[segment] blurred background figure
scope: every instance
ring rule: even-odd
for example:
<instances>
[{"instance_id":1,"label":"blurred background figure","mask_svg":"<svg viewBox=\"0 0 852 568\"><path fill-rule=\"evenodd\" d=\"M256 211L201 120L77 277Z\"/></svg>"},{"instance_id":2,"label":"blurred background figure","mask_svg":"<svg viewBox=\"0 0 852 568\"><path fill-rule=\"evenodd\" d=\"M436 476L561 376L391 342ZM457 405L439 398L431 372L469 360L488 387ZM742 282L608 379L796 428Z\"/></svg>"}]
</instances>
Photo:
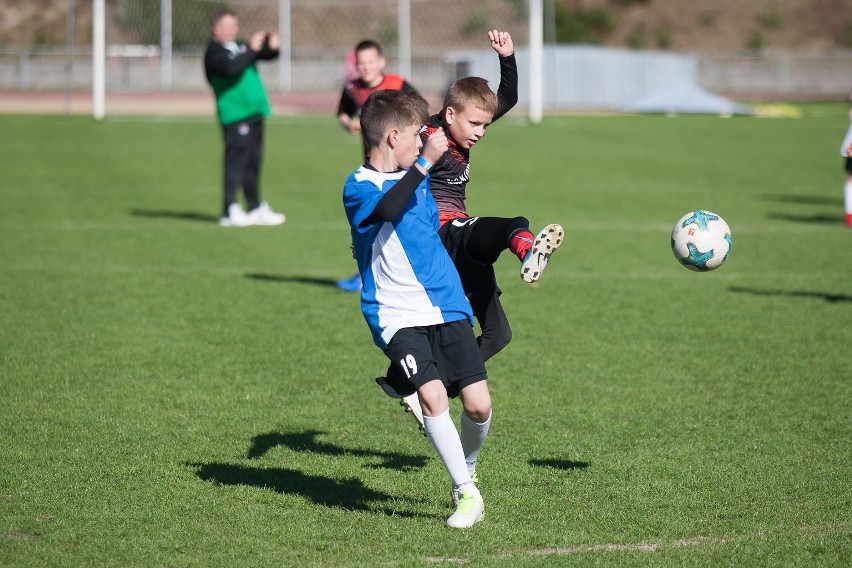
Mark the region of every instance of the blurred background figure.
<instances>
[{"instance_id":1,"label":"blurred background figure","mask_svg":"<svg viewBox=\"0 0 852 568\"><path fill-rule=\"evenodd\" d=\"M844 195L845 217L846 223L848 227L852 228L852 154L850 154L850 147L852 147L852 108L850 108L849 114L850 124L841 146L840 153L845 159L845 163L846 179L844 187ZM852 104L852 89L847 97Z\"/></svg>"},{"instance_id":2,"label":"blurred background figure","mask_svg":"<svg viewBox=\"0 0 852 568\"><path fill-rule=\"evenodd\" d=\"M222 128L224 140L223 209L219 224L228 227L240 227L254 225L281 225L286 217L272 210L268 204L260 199L260 170L263 153L263 135L264 119L271 114L270 106L264 87L255 65L256 60L270 60L279 57L280 35L274 30L254 33L246 44L238 39L239 29L237 16L232 11L224 10L215 14L212 19L211 39L206 49L204 59L205 74L216 98L217 116ZM247 207L247 213L237 201L237 190L242 187Z\"/></svg>"},{"instance_id":3,"label":"blurred background figure","mask_svg":"<svg viewBox=\"0 0 852 568\"><path fill-rule=\"evenodd\" d=\"M416 89L401 76L384 73L386 61L381 45L373 40L363 40L356 45L354 52L354 64L357 76L345 83L338 106L337 115L341 126L353 135L359 135L361 131L360 120L361 109L371 93L381 90L397 90L417 93ZM335 284L341 289L348 292L358 292L361 288L361 282L360 275L356 273L352 277L339 280Z\"/></svg>"}]
</instances>

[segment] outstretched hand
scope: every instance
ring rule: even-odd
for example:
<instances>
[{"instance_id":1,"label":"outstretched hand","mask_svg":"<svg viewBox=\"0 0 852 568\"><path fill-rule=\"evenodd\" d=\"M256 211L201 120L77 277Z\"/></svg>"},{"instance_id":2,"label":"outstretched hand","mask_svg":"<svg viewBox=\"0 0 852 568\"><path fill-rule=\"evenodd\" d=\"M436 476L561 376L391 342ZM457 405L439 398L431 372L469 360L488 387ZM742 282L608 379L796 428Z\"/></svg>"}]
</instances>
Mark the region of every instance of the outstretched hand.
<instances>
[{"instance_id":1,"label":"outstretched hand","mask_svg":"<svg viewBox=\"0 0 852 568\"><path fill-rule=\"evenodd\" d=\"M514 50L512 39L509 32L493 30L488 32L488 36L491 43L491 46L500 56L505 57L513 54Z\"/></svg>"}]
</instances>

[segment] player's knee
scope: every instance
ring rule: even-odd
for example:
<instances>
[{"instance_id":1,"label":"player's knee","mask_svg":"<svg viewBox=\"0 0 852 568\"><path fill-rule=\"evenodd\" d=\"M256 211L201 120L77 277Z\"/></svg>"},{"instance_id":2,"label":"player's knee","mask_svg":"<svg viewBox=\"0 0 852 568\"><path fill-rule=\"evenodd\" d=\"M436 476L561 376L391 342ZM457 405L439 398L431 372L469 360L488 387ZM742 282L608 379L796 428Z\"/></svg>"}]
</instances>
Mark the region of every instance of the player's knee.
<instances>
[{"instance_id":1,"label":"player's knee","mask_svg":"<svg viewBox=\"0 0 852 568\"><path fill-rule=\"evenodd\" d=\"M465 406L464 411L468 418L474 422L481 424L487 421L491 415L491 402L489 397L487 400L477 401Z\"/></svg>"},{"instance_id":2,"label":"player's knee","mask_svg":"<svg viewBox=\"0 0 852 568\"><path fill-rule=\"evenodd\" d=\"M434 417L442 414L449 408L449 403L445 387L441 381L437 380L433 380L425 384L418 389L418 394L423 412L426 416Z\"/></svg>"}]
</instances>

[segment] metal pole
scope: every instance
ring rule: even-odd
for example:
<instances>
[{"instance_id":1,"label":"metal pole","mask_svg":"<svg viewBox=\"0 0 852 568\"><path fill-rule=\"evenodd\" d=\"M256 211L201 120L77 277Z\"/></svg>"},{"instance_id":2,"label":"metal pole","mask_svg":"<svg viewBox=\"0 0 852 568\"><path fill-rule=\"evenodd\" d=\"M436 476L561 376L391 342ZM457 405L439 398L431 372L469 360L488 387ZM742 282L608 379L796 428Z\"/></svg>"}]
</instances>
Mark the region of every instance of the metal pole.
<instances>
[{"instance_id":1,"label":"metal pole","mask_svg":"<svg viewBox=\"0 0 852 568\"><path fill-rule=\"evenodd\" d=\"M399 72L402 77L410 80L411 74L411 23L410 0L398 0L398 17L399 39L398 53L399 61Z\"/></svg>"},{"instance_id":2,"label":"metal pole","mask_svg":"<svg viewBox=\"0 0 852 568\"><path fill-rule=\"evenodd\" d=\"M530 0L529 31L530 83L530 89L529 116L532 123L537 124L541 122L542 118L542 74L543 66L542 62L543 56L543 23L542 0Z\"/></svg>"},{"instance_id":3,"label":"metal pole","mask_svg":"<svg viewBox=\"0 0 852 568\"><path fill-rule=\"evenodd\" d=\"M288 93L292 88L292 79L291 22L291 4L290 0L279 0L279 32L281 39L281 45L278 63L279 73L279 89Z\"/></svg>"},{"instance_id":4,"label":"metal pole","mask_svg":"<svg viewBox=\"0 0 852 568\"><path fill-rule=\"evenodd\" d=\"M160 50L160 58L161 88L168 90L172 89L172 80L173 76L172 69L172 0L161 0L161 27Z\"/></svg>"},{"instance_id":5,"label":"metal pole","mask_svg":"<svg viewBox=\"0 0 852 568\"><path fill-rule=\"evenodd\" d=\"M65 115L67 116L71 113L73 84L73 61L74 39L75 17L75 6L76 0L68 0L68 10L66 16L66 51L65 72L66 78L65 101Z\"/></svg>"},{"instance_id":6,"label":"metal pole","mask_svg":"<svg viewBox=\"0 0 852 568\"><path fill-rule=\"evenodd\" d=\"M92 86L93 96L93 117L97 120L103 120L105 113L105 0L93 0L93 29L92 33L93 57L93 82Z\"/></svg>"}]
</instances>

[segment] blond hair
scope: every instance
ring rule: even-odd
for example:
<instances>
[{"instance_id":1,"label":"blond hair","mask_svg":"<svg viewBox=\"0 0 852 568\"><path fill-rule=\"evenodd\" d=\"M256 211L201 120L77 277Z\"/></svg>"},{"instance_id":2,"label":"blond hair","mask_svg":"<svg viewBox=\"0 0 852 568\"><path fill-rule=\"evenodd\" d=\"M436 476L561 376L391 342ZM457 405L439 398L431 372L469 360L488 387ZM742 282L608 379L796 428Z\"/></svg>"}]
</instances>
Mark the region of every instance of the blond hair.
<instances>
[{"instance_id":1,"label":"blond hair","mask_svg":"<svg viewBox=\"0 0 852 568\"><path fill-rule=\"evenodd\" d=\"M454 82L450 87L446 95L444 102L444 108L451 107L457 111L463 111L471 106L479 109L492 115L496 113L498 106L498 96L489 88L487 80L479 77L465 77Z\"/></svg>"}]
</instances>

